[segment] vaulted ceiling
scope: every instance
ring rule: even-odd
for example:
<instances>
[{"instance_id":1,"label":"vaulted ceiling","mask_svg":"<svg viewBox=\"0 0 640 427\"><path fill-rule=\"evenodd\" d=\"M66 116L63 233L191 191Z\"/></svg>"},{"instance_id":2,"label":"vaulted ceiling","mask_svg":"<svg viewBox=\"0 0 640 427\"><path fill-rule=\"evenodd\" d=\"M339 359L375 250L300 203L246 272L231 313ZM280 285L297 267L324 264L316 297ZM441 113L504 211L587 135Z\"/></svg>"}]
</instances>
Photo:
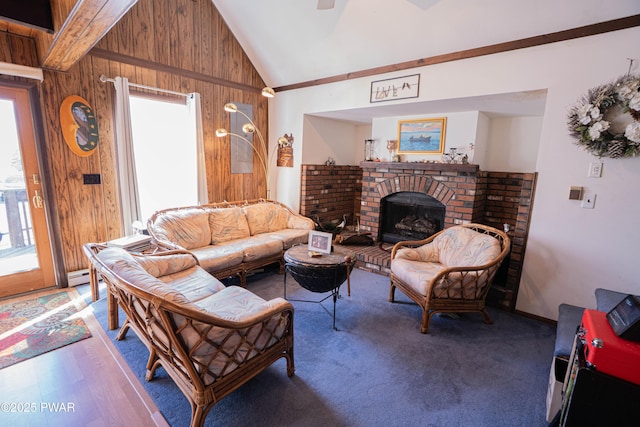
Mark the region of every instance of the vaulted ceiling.
<instances>
[{"instance_id":1,"label":"vaulted ceiling","mask_svg":"<svg viewBox=\"0 0 640 427\"><path fill-rule=\"evenodd\" d=\"M505 50L579 37L599 31L612 31L611 24L595 25L631 17L632 25L639 25L640 1L636 0L336 0L244 0L240 1L212 0L266 83L278 91L408 69L413 67ZM501 94L489 96L404 104L380 103L359 109L320 112L315 115L357 123L369 123L376 117L478 110L492 116L543 116L547 91L541 90L536 92ZM317 8L318 2L335 3L333 8L322 10ZM583 31L586 26L597 27Z\"/></svg>"},{"instance_id":2,"label":"vaulted ceiling","mask_svg":"<svg viewBox=\"0 0 640 427\"><path fill-rule=\"evenodd\" d=\"M281 90L405 69L444 60L450 61L484 52L499 51L505 44L517 49L518 41L535 39L533 43L519 43L524 46L553 41L559 33L570 32L572 37L582 37L581 28L605 23L603 31L612 31L608 22L633 17L632 25L637 25L640 14L640 0L628 0L413 0L192 0L213 2L267 84ZM51 3L54 26L60 29L53 34L0 16L0 29L32 37L36 40L41 65L46 68L66 71L95 45L100 39L138 0L58 0ZM519 93L475 99L450 100L446 103L418 103L403 106L383 105L360 110L325 112L324 116L365 123L376 117L403 114L423 114L432 111L461 111L476 109L492 114L541 115L544 107L544 90L533 93ZM32 11L25 2L46 3L50 0L23 0L20 4ZM319 9L319 3L334 6L327 9Z\"/></svg>"},{"instance_id":3,"label":"vaulted ceiling","mask_svg":"<svg viewBox=\"0 0 640 427\"><path fill-rule=\"evenodd\" d=\"M275 88L395 64L548 34L640 14L640 1L636 0L411 0L335 0L333 9L317 10L318 0L212 0L267 84Z\"/></svg>"}]
</instances>

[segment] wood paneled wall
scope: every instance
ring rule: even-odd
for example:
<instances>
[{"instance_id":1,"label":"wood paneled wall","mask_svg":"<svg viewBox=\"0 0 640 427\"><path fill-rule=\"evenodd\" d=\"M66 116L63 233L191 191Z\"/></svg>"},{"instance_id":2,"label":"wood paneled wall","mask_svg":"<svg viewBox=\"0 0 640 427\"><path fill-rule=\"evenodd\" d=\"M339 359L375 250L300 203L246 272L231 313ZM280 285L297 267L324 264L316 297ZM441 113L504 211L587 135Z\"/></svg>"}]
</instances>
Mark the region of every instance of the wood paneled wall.
<instances>
[{"instance_id":1,"label":"wood paneled wall","mask_svg":"<svg viewBox=\"0 0 640 427\"><path fill-rule=\"evenodd\" d=\"M122 231L116 180L113 111L114 92L112 83L100 83L99 75L127 77L130 82L184 93L197 92L201 93L209 201L238 200L266 197L266 186L257 157L253 174L230 174L230 138L215 138L215 129L222 127L229 128L229 114L222 109L229 100L253 105L255 122L267 139L267 100L259 94L264 83L210 0L140 0L95 47L93 51L65 73L46 71L44 80L40 86L47 154L53 190L49 203L55 203L59 236L66 272L87 268L87 262L82 252L82 244L119 237ZM86 99L96 112L100 136L98 150L88 157L79 157L72 153L64 142L59 123L59 107L68 95L79 95ZM0 32L0 60L34 66L35 45L23 36ZM102 185L83 185L83 174L100 173L102 178ZM163 173L180 174L179 170L168 168Z\"/></svg>"}]
</instances>

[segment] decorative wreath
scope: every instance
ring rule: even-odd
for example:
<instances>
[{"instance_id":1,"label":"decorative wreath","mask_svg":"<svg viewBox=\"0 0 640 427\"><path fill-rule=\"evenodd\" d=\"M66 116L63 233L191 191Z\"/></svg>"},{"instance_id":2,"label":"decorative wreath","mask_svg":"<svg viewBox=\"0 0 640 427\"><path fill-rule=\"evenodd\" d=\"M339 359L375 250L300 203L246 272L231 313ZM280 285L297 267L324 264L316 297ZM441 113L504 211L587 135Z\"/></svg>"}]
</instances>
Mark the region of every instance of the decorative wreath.
<instances>
[{"instance_id":1,"label":"decorative wreath","mask_svg":"<svg viewBox=\"0 0 640 427\"><path fill-rule=\"evenodd\" d=\"M605 157L616 158L637 156L640 152L640 76L633 76L627 75L612 83L592 88L568 113L568 124L570 133L584 149L599 157Z\"/></svg>"}]
</instances>

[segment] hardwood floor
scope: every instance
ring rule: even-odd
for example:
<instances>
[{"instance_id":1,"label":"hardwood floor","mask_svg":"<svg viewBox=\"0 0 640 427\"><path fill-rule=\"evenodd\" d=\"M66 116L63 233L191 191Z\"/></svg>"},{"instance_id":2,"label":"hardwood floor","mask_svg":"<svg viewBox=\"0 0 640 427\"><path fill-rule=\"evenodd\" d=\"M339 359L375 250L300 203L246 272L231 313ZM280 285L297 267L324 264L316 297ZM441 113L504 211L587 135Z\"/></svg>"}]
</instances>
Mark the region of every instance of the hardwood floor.
<instances>
[{"instance_id":1,"label":"hardwood floor","mask_svg":"<svg viewBox=\"0 0 640 427\"><path fill-rule=\"evenodd\" d=\"M0 370L0 417L2 425L25 426L168 426L155 404L108 338L92 313L90 304L80 312L92 333L92 337L5 368ZM84 303L79 292L89 292L88 286L71 290L71 295ZM34 293L14 299L32 298ZM46 291L38 294L52 293L56 291Z\"/></svg>"}]
</instances>

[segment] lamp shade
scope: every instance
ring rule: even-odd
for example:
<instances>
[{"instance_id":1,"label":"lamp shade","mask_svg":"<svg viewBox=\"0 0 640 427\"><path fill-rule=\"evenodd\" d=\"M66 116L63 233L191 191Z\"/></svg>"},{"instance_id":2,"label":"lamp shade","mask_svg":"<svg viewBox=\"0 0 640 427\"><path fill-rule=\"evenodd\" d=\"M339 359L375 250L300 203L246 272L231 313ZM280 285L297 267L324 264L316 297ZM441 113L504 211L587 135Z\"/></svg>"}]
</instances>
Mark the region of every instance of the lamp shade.
<instances>
[{"instance_id":1,"label":"lamp shade","mask_svg":"<svg viewBox=\"0 0 640 427\"><path fill-rule=\"evenodd\" d=\"M238 108L236 104L232 103L228 103L224 105L224 110L231 113L234 113L238 111Z\"/></svg>"},{"instance_id":2,"label":"lamp shade","mask_svg":"<svg viewBox=\"0 0 640 427\"><path fill-rule=\"evenodd\" d=\"M262 96L269 98L271 98L275 97L275 91L270 87L264 87L261 92Z\"/></svg>"},{"instance_id":3,"label":"lamp shade","mask_svg":"<svg viewBox=\"0 0 640 427\"><path fill-rule=\"evenodd\" d=\"M224 137L228 135L228 131L227 130L223 128L220 128L215 131L217 137Z\"/></svg>"}]
</instances>

